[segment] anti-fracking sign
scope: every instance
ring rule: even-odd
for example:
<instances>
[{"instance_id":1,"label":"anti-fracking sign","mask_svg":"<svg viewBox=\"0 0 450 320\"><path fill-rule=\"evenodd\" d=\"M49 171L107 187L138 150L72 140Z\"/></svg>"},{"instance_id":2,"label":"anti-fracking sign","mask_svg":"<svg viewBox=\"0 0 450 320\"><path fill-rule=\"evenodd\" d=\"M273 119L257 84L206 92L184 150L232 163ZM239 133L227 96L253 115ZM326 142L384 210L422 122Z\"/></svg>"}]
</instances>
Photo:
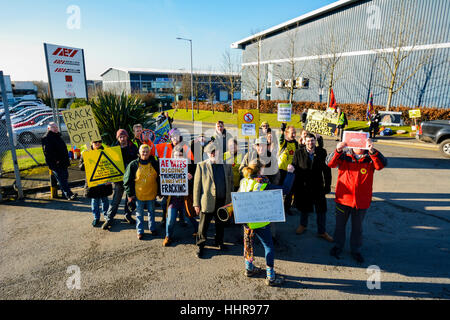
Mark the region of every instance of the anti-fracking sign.
<instances>
[{"instance_id":1,"label":"anti-fracking sign","mask_svg":"<svg viewBox=\"0 0 450 320\"><path fill-rule=\"evenodd\" d=\"M78 145L89 144L93 141L97 141L102 140L92 111L91 105L83 107L72 109L66 111L62 111L62 113L70 138L72 145Z\"/></svg>"},{"instance_id":2,"label":"anti-fracking sign","mask_svg":"<svg viewBox=\"0 0 450 320\"><path fill-rule=\"evenodd\" d=\"M335 136L335 131L337 126L338 120L338 114L334 112L330 112L311 109L308 109L307 120L305 129L309 132L316 133L327 136L331 136L331 137Z\"/></svg>"},{"instance_id":3,"label":"anti-fracking sign","mask_svg":"<svg viewBox=\"0 0 450 320\"><path fill-rule=\"evenodd\" d=\"M44 43L44 47L49 81L52 91L54 99L73 98L87 98L85 67L84 62L84 53L83 49L73 48L64 46L48 44Z\"/></svg>"},{"instance_id":4,"label":"anti-fracking sign","mask_svg":"<svg viewBox=\"0 0 450 320\"><path fill-rule=\"evenodd\" d=\"M82 154L85 167L86 176L86 180L88 184L88 187L92 187L107 183L108 182L118 182L123 181L123 176L125 170L120 146L110 148L106 148L102 150L96 150L86 151Z\"/></svg>"},{"instance_id":5,"label":"anti-fracking sign","mask_svg":"<svg viewBox=\"0 0 450 320\"><path fill-rule=\"evenodd\" d=\"M169 196L188 196L188 159L177 159L161 158L160 161L160 176L161 194Z\"/></svg>"}]
</instances>

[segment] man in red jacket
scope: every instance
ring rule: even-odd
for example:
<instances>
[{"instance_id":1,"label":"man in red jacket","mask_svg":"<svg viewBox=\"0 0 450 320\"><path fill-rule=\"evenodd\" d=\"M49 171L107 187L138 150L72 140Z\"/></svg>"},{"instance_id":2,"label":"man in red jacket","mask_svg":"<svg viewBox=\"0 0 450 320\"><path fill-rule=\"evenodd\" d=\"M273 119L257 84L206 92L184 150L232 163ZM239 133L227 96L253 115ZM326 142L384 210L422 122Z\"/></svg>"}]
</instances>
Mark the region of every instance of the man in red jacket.
<instances>
[{"instance_id":1,"label":"man in red jacket","mask_svg":"<svg viewBox=\"0 0 450 320\"><path fill-rule=\"evenodd\" d=\"M387 164L387 160L380 152L374 149L372 140L367 139L367 146L368 150L363 150L354 148L344 152L344 148L348 145L343 141L337 145L336 150L327 157L327 165L332 168L338 167L338 175L335 194L336 210L336 224L334 238L335 242L335 246L331 249L330 254L338 259L343 249L345 242L345 234L346 224L350 216L352 225L350 242L352 257L359 263L363 263L364 260L360 252L362 244L362 223L367 210L370 206L372 198L373 176L375 170L382 170Z\"/></svg>"}]
</instances>

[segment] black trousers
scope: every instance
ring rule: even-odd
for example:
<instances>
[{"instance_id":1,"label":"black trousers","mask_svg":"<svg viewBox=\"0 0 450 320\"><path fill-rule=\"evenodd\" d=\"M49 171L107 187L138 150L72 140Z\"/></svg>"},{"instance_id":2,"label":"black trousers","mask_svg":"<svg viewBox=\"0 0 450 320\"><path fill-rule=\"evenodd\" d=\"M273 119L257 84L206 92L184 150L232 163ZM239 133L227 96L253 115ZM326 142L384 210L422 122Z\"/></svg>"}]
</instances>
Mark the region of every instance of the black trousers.
<instances>
[{"instance_id":1,"label":"black trousers","mask_svg":"<svg viewBox=\"0 0 450 320\"><path fill-rule=\"evenodd\" d=\"M334 238L336 246L341 249L343 249L345 245L346 237L346 224L350 217L351 220L351 226L350 247L352 253L359 253L362 245L363 221L366 215L367 209L359 209L353 208L336 203L336 222Z\"/></svg>"},{"instance_id":2,"label":"black trousers","mask_svg":"<svg viewBox=\"0 0 450 320\"><path fill-rule=\"evenodd\" d=\"M223 244L225 223L220 220L217 215L217 210L221 207L225 205L225 199L216 199L216 203L215 207L214 212L200 212L200 219L196 241L196 245L200 247L204 247L206 245L208 228L212 219L214 218L215 224L215 232L216 230L215 239L215 244L218 245Z\"/></svg>"}]
</instances>

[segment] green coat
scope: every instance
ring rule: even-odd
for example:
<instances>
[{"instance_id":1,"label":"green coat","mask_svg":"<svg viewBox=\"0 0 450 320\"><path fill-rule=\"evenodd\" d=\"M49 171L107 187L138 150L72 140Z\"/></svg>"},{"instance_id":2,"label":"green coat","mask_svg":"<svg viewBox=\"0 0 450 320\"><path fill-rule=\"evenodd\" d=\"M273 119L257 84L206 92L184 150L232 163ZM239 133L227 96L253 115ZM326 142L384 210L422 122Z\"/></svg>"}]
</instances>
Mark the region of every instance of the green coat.
<instances>
[{"instance_id":1,"label":"green coat","mask_svg":"<svg viewBox=\"0 0 450 320\"><path fill-rule=\"evenodd\" d=\"M138 169L140 160L139 158L130 163L127 167L123 178L125 191L128 197L136 197L135 187L135 183L136 173ZM158 161L151 157L150 156L149 162L157 173L157 194L160 195L160 177L159 179L160 174L159 165Z\"/></svg>"}]
</instances>

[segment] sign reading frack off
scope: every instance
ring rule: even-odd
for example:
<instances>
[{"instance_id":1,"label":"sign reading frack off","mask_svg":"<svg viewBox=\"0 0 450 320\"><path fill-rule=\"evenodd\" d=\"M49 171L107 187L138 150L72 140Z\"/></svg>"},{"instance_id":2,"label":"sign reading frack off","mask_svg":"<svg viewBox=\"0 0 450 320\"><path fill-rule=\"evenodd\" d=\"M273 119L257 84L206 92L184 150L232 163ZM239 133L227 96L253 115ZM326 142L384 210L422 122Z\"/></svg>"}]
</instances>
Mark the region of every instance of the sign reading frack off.
<instances>
[{"instance_id":1,"label":"sign reading frack off","mask_svg":"<svg viewBox=\"0 0 450 320\"><path fill-rule=\"evenodd\" d=\"M238 138L247 138L254 139L258 138L259 133L257 129L259 125L259 111L254 109L250 110L244 110L242 109L238 111Z\"/></svg>"},{"instance_id":2,"label":"sign reading frack off","mask_svg":"<svg viewBox=\"0 0 450 320\"><path fill-rule=\"evenodd\" d=\"M85 164L86 180L88 184L88 187L94 187L109 182L118 182L123 181L123 176L125 170L120 146L110 148L106 148L102 150L97 150L85 151L82 156Z\"/></svg>"},{"instance_id":3,"label":"sign reading frack off","mask_svg":"<svg viewBox=\"0 0 450 320\"><path fill-rule=\"evenodd\" d=\"M102 140L92 111L91 105L83 107L72 109L66 111L62 111L62 113L70 138L72 145L76 145L89 144L93 141Z\"/></svg>"}]
</instances>

